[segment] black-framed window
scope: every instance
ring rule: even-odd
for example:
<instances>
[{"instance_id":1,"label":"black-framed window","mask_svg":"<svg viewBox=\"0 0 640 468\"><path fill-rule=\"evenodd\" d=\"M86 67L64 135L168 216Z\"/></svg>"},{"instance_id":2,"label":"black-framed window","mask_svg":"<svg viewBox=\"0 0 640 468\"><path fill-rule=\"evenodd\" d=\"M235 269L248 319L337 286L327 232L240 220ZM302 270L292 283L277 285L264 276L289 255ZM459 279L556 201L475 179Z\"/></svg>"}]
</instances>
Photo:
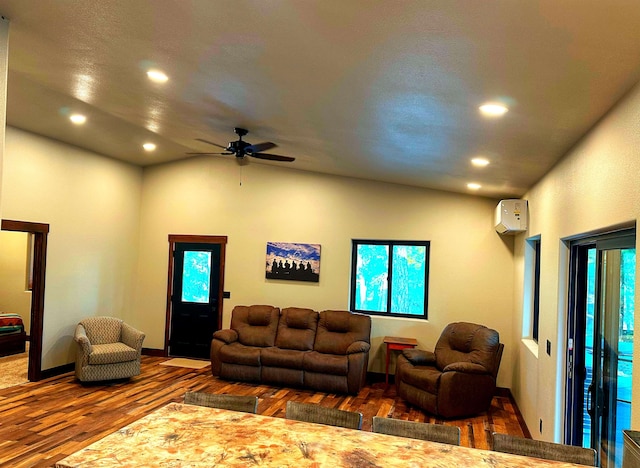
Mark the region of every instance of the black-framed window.
<instances>
[{"instance_id":1,"label":"black-framed window","mask_svg":"<svg viewBox=\"0 0 640 468\"><path fill-rule=\"evenodd\" d=\"M539 317L540 287L540 268L541 246L541 242L540 238L530 239L529 241L533 251L533 281L531 319L531 337L537 344L539 337Z\"/></svg>"},{"instance_id":2,"label":"black-framed window","mask_svg":"<svg viewBox=\"0 0 640 468\"><path fill-rule=\"evenodd\" d=\"M428 299L429 257L430 241L362 240L355 238L352 243L350 306L352 311L376 315L395 316L427 319Z\"/></svg>"}]
</instances>

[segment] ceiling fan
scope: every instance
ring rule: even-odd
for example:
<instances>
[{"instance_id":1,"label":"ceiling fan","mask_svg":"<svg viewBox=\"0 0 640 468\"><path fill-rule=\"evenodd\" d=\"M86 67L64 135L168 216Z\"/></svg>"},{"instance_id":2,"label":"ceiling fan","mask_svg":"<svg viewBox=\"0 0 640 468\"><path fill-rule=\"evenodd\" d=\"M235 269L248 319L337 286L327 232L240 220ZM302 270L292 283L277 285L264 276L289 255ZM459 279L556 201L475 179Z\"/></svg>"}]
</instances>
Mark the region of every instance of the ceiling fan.
<instances>
[{"instance_id":1,"label":"ceiling fan","mask_svg":"<svg viewBox=\"0 0 640 468\"><path fill-rule=\"evenodd\" d=\"M239 140L229 142L226 147L210 141L198 138L196 140L224 149L225 152L214 153L210 152L206 153L196 152L185 153L192 155L203 155L212 154L229 155L234 154L238 159L242 159L246 156L253 157L259 159L275 161L291 162L296 159L291 157L265 153L262 152L278 146L274 143L270 142L265 142L253 145L243 140L242 137L248 134L248 130L236 127L234 131L238 136Z\"/></svg>"}]
</instances>

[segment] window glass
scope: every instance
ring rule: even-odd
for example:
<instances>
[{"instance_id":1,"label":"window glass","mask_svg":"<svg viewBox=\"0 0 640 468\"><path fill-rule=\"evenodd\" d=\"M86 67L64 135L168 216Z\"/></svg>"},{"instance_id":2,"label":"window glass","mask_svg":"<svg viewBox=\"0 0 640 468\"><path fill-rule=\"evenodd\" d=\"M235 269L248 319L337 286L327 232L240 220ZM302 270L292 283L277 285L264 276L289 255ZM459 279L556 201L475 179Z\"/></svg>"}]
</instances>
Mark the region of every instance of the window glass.
<instances>
[{"instance_id":1,"label":"window glass","mask_svg":"<svg viewBox=\"0 0 640 468\"><path fill-rule=\"evenodd\" d=\"M416 315L424 314L426 259L426 246L419 246L397 245L393 247L392 298L391 311Z\"/></svg>"},{"instance_id":2,"label":"window glass","mask_svg":"<svg viewBox=\"0 0 640 468\"><path fill-rule=\"evenodd\" d=\"M356 309L364 311L386 311L387 306L388 288L387 278L388 274L389 252L389 247L385 245L376 245L362 244L357 246L356 291Z\"/></svg>"},{"instance_id":3,"label":"window glass","mask_svg":"<svg viewBox=\"0 0 640 468\"><path fill-rule=\"evenodd\" d=\"M429 252L429 241L382 241L354 240L352 252L351 309L358 312L374 314L426 318L427 316L428 266Z\"/></svg>"},{"instance_id":4,"label":"window glass","mask_svg":"<svg viewBox=\"0 0 640 468\"><path fill-rule=\"evenodd\" d=\"M211 251L185 251L184 256L182 294L182 302L199 303L209 303L210 287Z\"/></svg>"},{"instance_id":5,"label":"window glass","mask_svg":"<svg viewBox=\"0 0 640 468\"><path fill-rule=\"evenodd\" d=\"M535 257L534 262L533 309L532 320L532 337L535 342L538 342L539 336L539 315L540 309L539 305L540 299L540 267L541 245L540 239L533 240L534 253Z\"/></svg>"}]
</instances>

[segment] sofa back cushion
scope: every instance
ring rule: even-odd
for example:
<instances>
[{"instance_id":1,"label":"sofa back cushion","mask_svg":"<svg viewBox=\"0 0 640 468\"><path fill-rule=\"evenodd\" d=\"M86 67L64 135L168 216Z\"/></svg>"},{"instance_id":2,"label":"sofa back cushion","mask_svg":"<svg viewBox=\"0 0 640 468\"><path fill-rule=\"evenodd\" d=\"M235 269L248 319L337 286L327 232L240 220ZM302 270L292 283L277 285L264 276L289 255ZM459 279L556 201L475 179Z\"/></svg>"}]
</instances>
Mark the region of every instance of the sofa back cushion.
<instances>
[{"instance_id":1,"label":"sofa back cushion","mask_svg":"<svg viewBox=\"0 0 640 468\"><path fill-rule=\"evenodd\" d=\"M252 346L263 347L274 346L278 324L280 309L269 305L252 305L250 306L235 306L232 312L231 329L235 330L238 334L238 341L245 346Z\"/></svg>"},{"instance_id":2,"label":"sofa back cushion","mask_svg":"<svg viewBox=\"0 0 640 468\"><path fill-rule=\"evenodd\" d=\"M313 348L318 322L318 313L311 309L290 307L282 310L279 321L275 346L282 349L290 349L303 351L312 350Z\"/></svg>"},{"instance_id":3,"label":"sofa back cushion","mask_svg":"<svg viewBox=\"0 0 640 468\"><path fill-rule=\"evenodd\" d=\"M344 355L351 344L357 341L363 341L370 344L371 322L371 318L367 315L352 313L348 311L336 311L329 310L320 312L314 348L315 351L330 354Z\"/></svg>"},{"instance_id":4,"label":"sofa back cushion","mask_svg":"<svg viewBox=\"0 0 640 468\"><path fill-rule=\"evenodd\" d=\"M441 370L451 363L458 362L468 362L481 365L486 368L489 372L493 372L495 365L495 360L499 345L499 335L497 331L478 324L463 322L456 322L448 325L443 331L435 347L436 367Z\"/></svg>"}]
</instances>

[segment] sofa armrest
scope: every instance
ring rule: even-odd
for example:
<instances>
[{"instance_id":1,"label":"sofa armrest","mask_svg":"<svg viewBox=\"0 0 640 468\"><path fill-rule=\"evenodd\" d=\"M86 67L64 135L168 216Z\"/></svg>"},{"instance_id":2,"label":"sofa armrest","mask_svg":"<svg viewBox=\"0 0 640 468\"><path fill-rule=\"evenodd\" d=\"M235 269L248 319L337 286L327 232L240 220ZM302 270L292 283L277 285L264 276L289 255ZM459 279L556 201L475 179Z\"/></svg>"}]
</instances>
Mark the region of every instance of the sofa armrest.
<instances>
[{"instance_id":1,"label":"sofa armrest","mask_svg":"<svg viewBox=\"0 0 640 468\"><path fill-rule=\"evenodd\" d=\"M421 350L419 349L404 349L402 352L403 356L413 365L435 365L436 362L435 355L432 351Z\"/></svg>"},{"instance_id":2,"label":"sofa armrest","mask_svg":"<svg viewBox=\"0 0 640 468\"><path fill-rule=\"evenodd\" d=\"M356 341L352 343L351 343L347 349L345 354L351 354L364 352L368 352L370 349L370 344L364 341Z\"/></svg>"},{"instance_id":3,"label":"sofa armrest","mask_svg":"<svg viewBox=\"0 0 640 468\"><path fill-rule=\"evenodd\" d=\"M137 351L139 356L141 354L142 344L145 338L145 334L133 327L123 322L122 324L121 339L123 343Z\"/></svg>"},{"instance_id":4,"label":"sofa armrest","mask_svg":"<svg viewBox=\"0 0 640 468\"><path fill-rule=\"evenodd\" d=\"M216 331L213 335L213 339L217 339L224 342L224 343L229 344L238 341L238 335L236 331L232 329L224 329Z\"/></svg>"},{"instance_id":5,"label":"sofa armrest","mask_svg":"<svg viewBox=\"0 0 640 468\"><path fill-rule=\"evenodd\" d=\"M489 370L487 370L483 365L467 362L458 362L447 365L443 370L443 372L460 372L470 374L490 374Z\"/></svg>"},{"instance_id":6,"label":"sofa armrest","mask_svg":"<svg viewBox=\"0 0 640 468\"><path fill-rule=\"evenodd\" d=\"M92 346L86 334L84 326L79 323L76 328L74 336L74 340L78 343L80 350L83 356L89 356L92 351Z\"/></svg>"}]
</instances>

